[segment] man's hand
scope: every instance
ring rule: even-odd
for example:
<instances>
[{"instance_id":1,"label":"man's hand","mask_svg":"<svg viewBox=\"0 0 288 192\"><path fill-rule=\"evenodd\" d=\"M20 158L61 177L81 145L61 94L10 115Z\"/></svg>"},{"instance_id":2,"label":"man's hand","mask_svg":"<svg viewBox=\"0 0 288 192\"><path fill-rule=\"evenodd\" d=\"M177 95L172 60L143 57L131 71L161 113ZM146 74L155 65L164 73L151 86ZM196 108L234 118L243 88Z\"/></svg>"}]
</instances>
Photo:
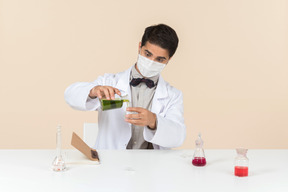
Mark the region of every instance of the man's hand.
<instances>
[{"instance_id":1,"label":"man's hand","mask_svg":"<svg viewBox=\"0 0 288 192\"><path fill-rule=\"evenodd\" d=\"M125 110L132 112L137 112L137 114L128 114L124 117L126 117L125 121L132 124L140 126L147 126L151 129L156 129L156 114L153 113L148 110L144 109L145 108L135 107L129 107Z\"/></svg>"},{"instance_id":2,"label":"man's hand","mask_svg":"<svg viewBox=\"0 0 288 192\"><path fill-rule=\"evenodd\" d=\"M94 98L99 97L97 98L102 99L102 97L104 97L109 100L112 99L112 100L115 99L115 94L119 94L117 95L121 96L121 92L116 88L109 86L96 86L90 90L89 96L90 98Z\"/></svg>"}]
</instances>

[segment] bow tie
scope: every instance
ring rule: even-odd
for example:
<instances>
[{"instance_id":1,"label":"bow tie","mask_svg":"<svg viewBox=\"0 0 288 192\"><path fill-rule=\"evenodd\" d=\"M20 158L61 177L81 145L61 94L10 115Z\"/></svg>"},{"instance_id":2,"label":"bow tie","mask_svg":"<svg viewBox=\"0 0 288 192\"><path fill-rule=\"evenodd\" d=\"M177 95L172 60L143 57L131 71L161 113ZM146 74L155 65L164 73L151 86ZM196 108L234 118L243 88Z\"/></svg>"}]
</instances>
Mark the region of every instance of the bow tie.
<instances>
[{"instance_id":1,"label":"bow tie","mask_svg":"<svg viewBox=\"0 0 288 192\"><path fill-rule=\"evenodd\" d=\"M132 85L134 87L138 85L142 82L143 82L148 86L146 87L151 88L155 86L154 82L152 80L143 78L133 78L130 83L130 85Z\"/></svg>"}]
</instances>

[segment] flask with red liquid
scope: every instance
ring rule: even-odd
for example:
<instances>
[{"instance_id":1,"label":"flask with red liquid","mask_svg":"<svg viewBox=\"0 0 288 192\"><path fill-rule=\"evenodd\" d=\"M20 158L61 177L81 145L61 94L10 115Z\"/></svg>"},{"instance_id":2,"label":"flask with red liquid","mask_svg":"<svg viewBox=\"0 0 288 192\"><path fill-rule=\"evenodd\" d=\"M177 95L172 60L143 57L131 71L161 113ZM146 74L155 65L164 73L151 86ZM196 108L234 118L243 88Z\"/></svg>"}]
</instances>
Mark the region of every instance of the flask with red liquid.
<instances>
[{"instance_id":1,"label":"flask with red liquid","mask_svg":"<svg viewBox=\"0 0 288 192\"><path fill-rule=\"evenodd\" d=\"M248 176L248 170L249 160L246 155L248 150L248 149L241 148L237 148L236 150L237 154L237 158L236 156L235 161L234 174L235 176L244 177Z\"/></svg>"},{"instance_id":2,"label":"flask with red liquid","mask_svg":"<svg viewBox=\"0 0 288 192\"><path fill-rule=\"evenodd\" d=\"M199 138L195 141L196 147L193 158L192 163L195 166L205 166L206 164L206 160L203 147L203 140L201 138L201 134L199 134L198 137Z\"/></svg>"}]
</instances>

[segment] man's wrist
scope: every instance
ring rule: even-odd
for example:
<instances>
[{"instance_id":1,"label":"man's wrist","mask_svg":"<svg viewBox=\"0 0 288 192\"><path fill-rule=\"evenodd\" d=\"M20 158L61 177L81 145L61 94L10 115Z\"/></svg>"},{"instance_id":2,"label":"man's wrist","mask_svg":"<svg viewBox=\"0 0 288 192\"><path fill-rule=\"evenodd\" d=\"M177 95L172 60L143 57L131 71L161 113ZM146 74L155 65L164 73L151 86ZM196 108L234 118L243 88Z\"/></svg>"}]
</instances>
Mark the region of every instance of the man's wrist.
<instances>
[{"instance_id":1,"label":"man's wrist","mask_svg":"<svg viewBox=\"0 0 288 192\"><path fill-rule=\"evenodd\" d=\"M95 91L96 87L97 87L99 86L94 86L90 91L88 96L92 99L96 99L97 97L96 93L95 95L96 91L96 89Z\"/></svg>"},{"instance_id":2,"label":"man's wrist","mask_svg":"<svg viewBox=\"0 0 288 192\"><path fill-rule=\"evenodd\" d=\"M153 124L148 125L147 128L151 130L156 130L157 126L157 118L156 114L153 113L153 118L154 116L153 120L154 118L153 123Z\"/></svg>"},{"instance_id":3,"label":"man's wrist","mask_svg":"<svg viewBox=\"0 0 288 192\"><path fill-rule=\"evenodd\" d=\"M92 96L89 95L91 94L88 95L90 99L96 99L98 97L96 96L92 97Z\"/></svg>"}]
</instances>

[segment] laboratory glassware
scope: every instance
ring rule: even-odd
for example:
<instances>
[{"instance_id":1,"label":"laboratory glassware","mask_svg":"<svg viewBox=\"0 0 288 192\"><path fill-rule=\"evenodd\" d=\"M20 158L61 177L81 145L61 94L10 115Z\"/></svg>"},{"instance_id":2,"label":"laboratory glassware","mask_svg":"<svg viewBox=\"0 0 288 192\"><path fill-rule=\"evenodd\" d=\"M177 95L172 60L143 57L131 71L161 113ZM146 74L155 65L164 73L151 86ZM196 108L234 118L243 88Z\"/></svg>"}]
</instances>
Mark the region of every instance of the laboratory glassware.
<instances>
[{"instance_id":1,"label":"laboratory glassware","mask_svg":"<svg viewBox=\"0 0 288 192\"><path fill-rule=\"evenodd\" d=\"M201 139L201 135L199 132L198 138L195 142L196 146L193 158L192 163L194 166L205 166L206 164L206 160L204 151L203 146L203 140Z\"/></svg>"},{"instance_id":2,"label":"laboratory glassware","mask_svg":"<svg viewBox=\"0 0 288 192\"><path fill-rule=\"evenodd\" d=\"M237 155L234 162L235 166L234 167L234 172L235 176L243 177L248 176L248 169L249 163L249 159L248 159L246 154L247 154L248 149L242 148L238 148L236 149Z\"/></svg>"},{"instance_id":3,"label":"laboratory glassware","mask_svg":"<svg viewBox=\"0 0 288 192\"><path fill-rule=\"evenodd\" d=\"M101 105L101 109L104 111L113 109L117 109L122 107L124 102L128 103L127 104L127 108L129 106L129 102L128 95L124 95L126 96L120 96L120 98L116 98L113 100L109 100L105 98L101 99L100 98Z\"/></svg>"},{"instance_id":4,"label":"laboratory glassware","mask_svg":"<svg viewBox=\"0 0 288 192\"><path fill-rule=\"evenodd\" d=\"M62 171L66 170L66 166L65 161L61 153L61 125L59 125L57 126L56 141L56 156L52 164L52 167L53 171Z\"/></svg>"}]
</instances>

